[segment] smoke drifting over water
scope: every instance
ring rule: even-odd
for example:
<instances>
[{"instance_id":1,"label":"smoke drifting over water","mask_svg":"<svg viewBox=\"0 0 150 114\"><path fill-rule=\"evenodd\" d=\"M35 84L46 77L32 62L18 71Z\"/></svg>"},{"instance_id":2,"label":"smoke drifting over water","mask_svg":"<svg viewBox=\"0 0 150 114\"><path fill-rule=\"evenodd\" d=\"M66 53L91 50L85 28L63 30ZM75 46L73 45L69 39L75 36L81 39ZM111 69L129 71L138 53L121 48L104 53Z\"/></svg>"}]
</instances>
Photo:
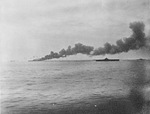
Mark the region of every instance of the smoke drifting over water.
<instances>
[{"instance_id":1,"label":"smoke drifting over water","mask_svg":"<svg viewBox=\"0 0 150 114\"><path fill-rule=\"evenodd\" d=\"M95 50L94 50L92 54L95 55L113 54L115 54L123 52L128 52L130 50L135 50L140 49L140 48L145 46L146 40L144 31L144 27L145 27L144 23L140 22L135 22L130 24L130 29L132 29L133 34L128 38L121 39L117 41L116 40L116 45L111 45L110 43L106 43L105 42L104 47L101 47Z\"/></svg>"},{"instance_id":2,"label":"smoke drifting over water","mask_svg":"<svg viewBox=\"0 0 150 114\"><path fill-rule=\"evenodd\" d=\"M124 52L128 52L130 50L137 50L143 47L148 48L150 48L149 47L146 42L150 39L149 38L145 36L144 30L145 26L143 22L133 22L132 24L131 22L129 27L132 31L133 32L131 36L127 38L122 38L124 39L117 40L115 45L113 44L108 43L108 42L104 44L104 47L100 47L96 49L93 49L95 48L91 46L87 46L80 43L75 44L75 46L74 47L68 46L69 47L65 50L66 49L62 49L59 53L51 51L49 55L47 55L44 57L38 59L32 60L35 61L40 61L44 60L57 58L64 57L71 55L75 55L79 53L84 54L91 56L100 55L111 54L115 54Z\"/></svg>"},{"instance_id":3,"label":"smoke drifting over water","mask_svg":"<svg viewBox=\"0 0 150 114\"><path fill-rule=\"evenodd\" d=\"M63 50L59 51L59 53L51 51L49 55L46 55L46 56L39 59L35 59L35 61L40 61L50 59L64 57L71 55L75 55L79 53L90 55L90 52L93 51L94 47L90 46L87 46L80 43L76 44L75 45L73 48L71 46L67 46L69 47L65 50L66 49L61 49Z\"/></svg>"}]
</instances>

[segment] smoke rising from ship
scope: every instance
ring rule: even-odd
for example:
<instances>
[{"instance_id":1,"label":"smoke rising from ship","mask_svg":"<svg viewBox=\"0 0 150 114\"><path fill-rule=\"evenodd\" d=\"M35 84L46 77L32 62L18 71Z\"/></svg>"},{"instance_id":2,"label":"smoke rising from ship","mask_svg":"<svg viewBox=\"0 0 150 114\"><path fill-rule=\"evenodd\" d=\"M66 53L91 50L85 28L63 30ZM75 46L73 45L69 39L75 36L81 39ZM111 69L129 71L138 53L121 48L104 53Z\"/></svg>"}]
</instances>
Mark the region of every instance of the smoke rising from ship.
<instances>
[{"instance_id":1,"label":"smoke rising from ship","mask_svg":"<svg viewBox=\"0 0 150 114\"><path fill-rule=\"evenodd\" d=\"M132 31L132 35L129 37L121 39L116 41L116 44L105 43L103 47L100 47L96 49L95 50L93 46L87 46L80 43L75 44L75 46L74 47L68 46L68 48L67 49L63 49L58 52L55 52L51 51L49 55L47 55L44 57L37 59L34 60L36 61L40 61L44 60L57 58L64 57L71 55L75 55L79 53L84 54L91 56L101 55L110 54L116 54L124 52L127 52L131 50L137 50L143 47L148 48L149 48L149 45L147 45L147 41L148 42L150 38L149 37L145 35L144 30L145 26L143 22L133 22L132 24L131 22L129 27Z\"/></svg>"},{"instance_id":2,"label":"smoke rising from ship","mask_svg":"<svg viewBox=\"0 0 150 114\"><path fill-rule=\"evenodd\" d=\"M130 50L135 50L140 49L140 48L145 46L146 40L145 34L144 32L144 28L145 26L143 22L134 22L129 24L131 25L129 26L133 33L132 34L129 38L124 38L116 41L116 45L111 44L107 42L107 43L104 44L104 47L99 47L99 48L94 50L92 53L92 55L100 55L111 54L115 54L123 52L128 52Z\"/></svg>"}]
</instances>

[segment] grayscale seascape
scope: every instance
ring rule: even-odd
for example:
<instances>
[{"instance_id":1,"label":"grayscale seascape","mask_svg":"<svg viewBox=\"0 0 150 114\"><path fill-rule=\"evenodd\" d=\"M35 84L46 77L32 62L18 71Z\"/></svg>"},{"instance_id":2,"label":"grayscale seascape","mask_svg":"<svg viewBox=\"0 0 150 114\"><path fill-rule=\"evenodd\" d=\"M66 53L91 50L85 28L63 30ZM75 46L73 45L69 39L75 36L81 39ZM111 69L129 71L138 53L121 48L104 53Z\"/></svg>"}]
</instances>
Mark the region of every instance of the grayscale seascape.
<instances>
[{"instance_id":1,"label":"grayscale seascape","mask_svg":"<svg viewBox=\"0 0 150 114\"><path fill-rule=\"evenodd\" d=\"M0 114L150 114L150 0L0 0Z\"/></svg>"},{"instance_id":2,"label":"grayscale seascape","mask_svg":"<svg viewBox=\"0 0 150 114\"><path fill-rule=\"evenodd\" d=\"M2 69L0 83L1 81L1 106L2 114L127 114L127 111L131 109L130 102L127 98L131 89L135 86L139 86L139 83L149 86L148 80L150 80L150 61L143 60L143 61L134 60L132 61L106 62L84 61L60 61L30 62L22 63L13 62L3 65ZM128 112L128 114L132 113Z\"/></svg>"}]
</instances>

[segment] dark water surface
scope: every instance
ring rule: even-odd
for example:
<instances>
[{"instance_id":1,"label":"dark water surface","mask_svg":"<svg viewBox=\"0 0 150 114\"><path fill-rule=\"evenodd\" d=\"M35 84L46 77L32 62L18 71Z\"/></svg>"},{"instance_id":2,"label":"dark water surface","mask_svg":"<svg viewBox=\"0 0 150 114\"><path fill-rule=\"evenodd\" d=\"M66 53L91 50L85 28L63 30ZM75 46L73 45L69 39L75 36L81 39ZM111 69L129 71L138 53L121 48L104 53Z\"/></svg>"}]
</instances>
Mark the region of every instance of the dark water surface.
<instances>
[{"instance_id":1,"label":"dark water surface","mask_svg":"<svg viewBox=\"0 0 150 114\"><path fill-rule=\"evenodd\" d=\"M144 110L143 113L148 114L145 110L147 110L148 106L144 107L145 100L149 99L149 96L145 95L143 100L140 96L137 91L141 88L149 88L150 72L150 61L146 61L130 61L108 62L82 61L63 61L41 62L35 62L19 63L15 62L2 65L0 75L1 97L0 96L1 106L1 114L133 114L142 110Z\"/></svg>"}]
</instances>

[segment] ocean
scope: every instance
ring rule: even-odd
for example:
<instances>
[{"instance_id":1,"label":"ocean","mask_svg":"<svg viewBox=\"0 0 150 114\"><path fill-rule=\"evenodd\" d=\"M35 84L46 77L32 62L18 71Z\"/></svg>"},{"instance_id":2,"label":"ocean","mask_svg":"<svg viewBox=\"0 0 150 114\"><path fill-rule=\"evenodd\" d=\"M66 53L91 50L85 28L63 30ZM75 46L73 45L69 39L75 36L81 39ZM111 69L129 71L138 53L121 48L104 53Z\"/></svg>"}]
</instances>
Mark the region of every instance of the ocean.
<instances>
[{"instance_id":1,"label":"ocean","mask_svg":"<svg viewBox=\"0 0 150 114\"><path fill-rule=\"evenodd\" d=\"M150 87L150 82L149 84L150 76L150 61L144 60L124 60L120 61L101 62L91 61L52 61L30 62L12 62L5 64L1 65L0 78L0 106L1 114L118 114L130 114L135 106L132 105L132 101L130 101L129 97L132 88L141 87ZM130 109L128 107L131 105Z\"/></svg>"}]
</instances>

